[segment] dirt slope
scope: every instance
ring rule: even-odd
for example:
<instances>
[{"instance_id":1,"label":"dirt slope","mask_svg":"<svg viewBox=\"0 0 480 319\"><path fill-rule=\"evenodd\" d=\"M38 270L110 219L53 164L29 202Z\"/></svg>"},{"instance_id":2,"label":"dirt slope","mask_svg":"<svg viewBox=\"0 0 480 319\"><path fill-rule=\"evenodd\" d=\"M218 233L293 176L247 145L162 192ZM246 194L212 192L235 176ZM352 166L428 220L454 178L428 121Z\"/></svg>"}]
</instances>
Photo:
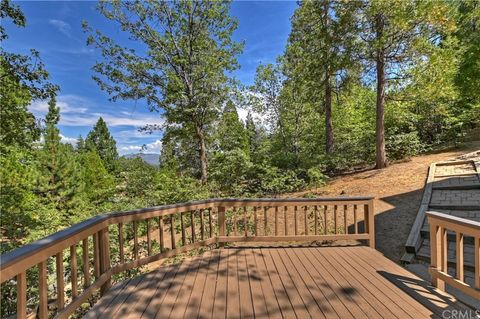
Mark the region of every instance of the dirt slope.
<instances>
[{"instance_id":1,"label":"dirt slope","mask_svg":"<svg viewBox=\"0 0 480 319\"><path fill-rule=\"evenodd\" d=\"M372 196L376 197L375 204L376 241L377 248L389 258L398 262L404 252L404 245L417 213L423 192L424 183L427 175L429 165L433 162L448 160L480 148L480 142L474 142L460 150L455 150L413 157L409 161L393 164L383 170L372 170L332 179L326 186L305 192L290 194L296 197L301 197L308 193L318 196Z\"/></svg>"}]
</instances>

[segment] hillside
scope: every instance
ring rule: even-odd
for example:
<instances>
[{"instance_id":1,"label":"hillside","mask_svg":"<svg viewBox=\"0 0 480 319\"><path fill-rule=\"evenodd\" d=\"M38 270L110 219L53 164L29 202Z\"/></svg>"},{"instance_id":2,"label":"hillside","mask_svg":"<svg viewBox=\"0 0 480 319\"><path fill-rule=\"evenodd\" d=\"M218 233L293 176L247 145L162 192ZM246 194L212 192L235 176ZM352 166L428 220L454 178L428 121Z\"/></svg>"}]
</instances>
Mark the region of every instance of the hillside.
<instances>
[{"instance_id":1,"label":"hillside","mask_svg":"<svg viewBox=\"0 0 480 319\"><path fill-rule=\"evenodd\" d=\"M127 158L140 158L150 165L158 166L159 164L159 154L153 153L137 153L133 154L127 154L122 157Z\"/></svg>"}]
</instances>

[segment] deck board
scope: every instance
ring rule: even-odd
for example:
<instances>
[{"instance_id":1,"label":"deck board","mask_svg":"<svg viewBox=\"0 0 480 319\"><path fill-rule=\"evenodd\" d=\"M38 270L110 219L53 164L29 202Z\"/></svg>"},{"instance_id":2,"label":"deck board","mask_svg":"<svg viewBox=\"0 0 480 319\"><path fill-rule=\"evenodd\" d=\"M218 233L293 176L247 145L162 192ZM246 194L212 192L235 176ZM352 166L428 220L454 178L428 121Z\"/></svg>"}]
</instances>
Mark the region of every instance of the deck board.
<instances>
[{"instance_id":1,"label":"deck board","mask_svg":"<svg viewBox=\"0 0 480 319\"><path fill-rule=\"evenodd\" d=\"M342 247L283 247L267 248L253 247L231 248L209 251L201 255L186 259L181 263L161 267L151 272L114 285L85 316L85 318L275 318L439 318L445 309L469 309L449 295L433 288L426 282L386 258L379 252L364 246Z\"/></svg>"}]
</instances>

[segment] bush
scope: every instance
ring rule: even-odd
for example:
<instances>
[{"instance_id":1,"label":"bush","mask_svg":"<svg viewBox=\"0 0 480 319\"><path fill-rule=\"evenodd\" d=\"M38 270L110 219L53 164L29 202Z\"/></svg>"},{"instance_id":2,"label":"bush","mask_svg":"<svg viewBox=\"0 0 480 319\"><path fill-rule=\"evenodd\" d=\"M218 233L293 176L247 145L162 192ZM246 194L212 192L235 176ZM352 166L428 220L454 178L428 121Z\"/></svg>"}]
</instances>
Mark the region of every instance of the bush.
<instances>
[{"instance_id":1,"label":"bush","mask_svg":"<svg viewBox=\"0 0 480 319\"><path fill-rule=\"evenodd\" d=\"M410 133L391 134L387 136L386 141L386 151L390 160L397 160L405 158L410 157L421 152L424 148L418 136L417 132L408 132Z\"/></svg>"}]
</instances>

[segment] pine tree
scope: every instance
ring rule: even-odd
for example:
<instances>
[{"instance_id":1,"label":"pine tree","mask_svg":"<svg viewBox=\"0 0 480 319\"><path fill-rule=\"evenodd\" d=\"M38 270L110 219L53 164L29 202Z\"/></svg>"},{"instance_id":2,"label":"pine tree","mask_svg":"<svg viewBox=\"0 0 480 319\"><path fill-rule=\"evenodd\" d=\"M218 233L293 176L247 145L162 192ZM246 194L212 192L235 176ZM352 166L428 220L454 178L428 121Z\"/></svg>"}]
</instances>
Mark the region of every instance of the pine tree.
<instances>
[{"instance_id":1,"label":"pine tree","mask_svg":"<svg viewBox=\"0 0 480 319\"><path fill-rule=\"evenodd\" d=\"M303 1L292 18L292 28L284 59L284 71L287 77L293 81L295 86L300 86L303 94L295 94L303 97L305 103L310 103L316 106L320 104L319 110L325 115L325 152L330 155L334 149L334 135L332 110L333 98L336 93L337 97L345 87L354 72L355 61L352 49L356 38L356 28L355 13L359 3L355 1L318 0L316 1Z\"/></svg>"},{"instance_id":2,"label":"pine tree","mask_svg":"<svg viewBox=\"0 0 480 319\"><path fill-rule=\"evenodd\" d=\"M248 151L248 138L243 124L239 118L237 110L232 101L228 101L225 106L219 122L217 128L216 140L221 151L230 151L234 149L239 149L243 151Z\"/></svg>"},{"instance_id":3,"label":"pine tree","mask_svg":"<svg viewBox=\"0 0 480 319\"><path fill-rule=\"evenodd\" d=\"M62 144L59 131L56 125L59 121L60 117L60 110L56 105L56 101L53 96L49 102L48 112L46 116L46 127L44 135L44 143L43 148L39 154L39 165L40 177L38 181L38 193L41 194L45 214L49 216L55 213L59 216L56 221L49 225L51 231L57 227L70 225L76 221L75 216L78 211L81 207L80 201L83 190L83 180L81 174L82 170L77 160L72 146L68 144Z\"/></svg>"},{"instance_id":4,"label":"pine tree","mask_svg":"<svg viewBox=\"0 0 480 319\"><path fill-rule=\"evenodd\" d=\"M118 154L116 146L116 142L113 137L112 137L106 124L102 117L100 117L91 132L89 132L85 141L86 148L89 150L94 150L98 153L102 160L106 169L110 172L114 172L116 167L116 162L118 158Z\"/></svg>"},{"instance_id":5,"label":"pine tree","mask_svg":"<svg viewBox=\"0 0 480 319\"><path fill-rule=\"evenodd\" d=\"M385 148L385 108L388 92L394 89L389 89L389 85L395 84L400 87L409 81L408 67L415 63L415 58L422 60L428 59L430 47L440 43L443 32L452 27L452 19L448 12L449 8L446 2L437 1L393 0L391 1L374 1L366 2L362 8L359 15L360 35L364 45L363 54L369 64L374 66L376 83L376 168L384 168L387 164L387 156Z\"/></svg>"},{"instance_id":6,"label":"pine tree","mask_svg":"<svg viewBox=\"0 0 480 319\"><path fill-rule=\"evenodd\" d=\"M88 203L95 208L95 211L101 211L98 206L103 204L110 199L113 194L114 188L114 178L105 168L102 160L96 151L92 150L93 151L87 151L82 154L81 160L83 168L83 179L86 186L85 192Z\"/></svg>"},{"instance_id":7,"label":"pine tree","mask_svg":"<svg viewBox=\"0 0 480 319\"><path fill-rule=\"evenodd\" d=\"M80 136L77 139L76 145L75 147L77 152L82 153L86 151L86 147L84 137L83 139L82 135L78 135Z\"/></svg>"}]
</instances>

